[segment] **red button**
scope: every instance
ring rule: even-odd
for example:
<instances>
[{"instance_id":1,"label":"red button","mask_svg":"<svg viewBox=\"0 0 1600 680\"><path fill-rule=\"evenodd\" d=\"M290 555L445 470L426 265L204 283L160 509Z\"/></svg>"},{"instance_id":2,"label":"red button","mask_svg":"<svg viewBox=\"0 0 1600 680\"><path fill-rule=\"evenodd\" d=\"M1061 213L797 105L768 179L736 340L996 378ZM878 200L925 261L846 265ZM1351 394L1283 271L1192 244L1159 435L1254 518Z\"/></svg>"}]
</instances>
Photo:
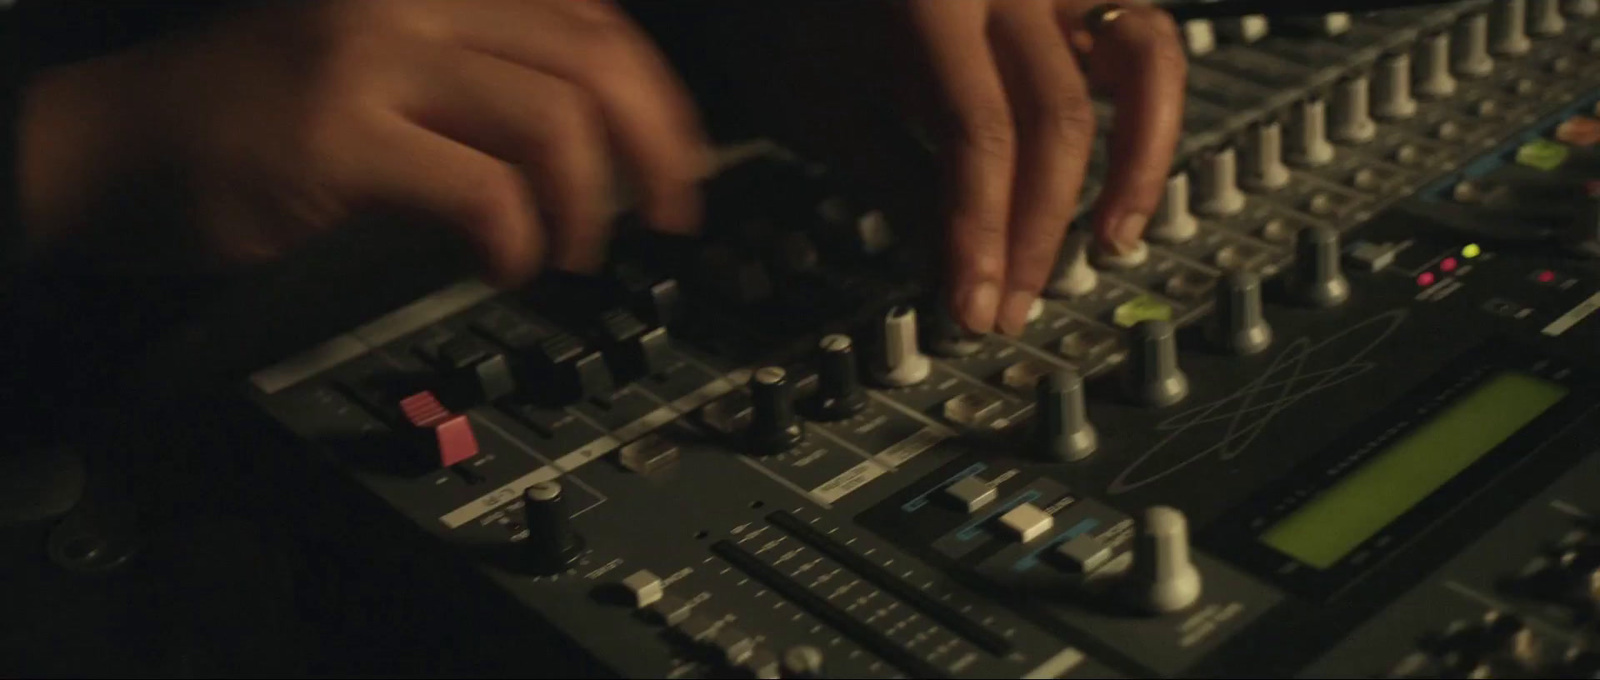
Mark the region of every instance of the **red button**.
<instances>
[{"instance_id":1,"label":"red button","mask_svg":"<svg viewBox=\"0 0 1600 680\"><path fill-rule=\"evenodd\" d=\"M438 445L439 458L442 466L451 466L475 456L479 451L470 421L466 415L457 415L441 423L434 427Z\"/></svg>"},{"instance_id":2,"label":"red button","mask_svg":"<svg viewBox=\"0 0 1600 680\"><path fill-rule=\"evenodd\" d=\"M400 404L401 409L412 424L419 428L432 430L441 466L446 467L457 464L478 454L478 448L469 418L465 415L455 415L444 407L434 394L424 391L403 399Z\"/></svg>"}]
</instances>

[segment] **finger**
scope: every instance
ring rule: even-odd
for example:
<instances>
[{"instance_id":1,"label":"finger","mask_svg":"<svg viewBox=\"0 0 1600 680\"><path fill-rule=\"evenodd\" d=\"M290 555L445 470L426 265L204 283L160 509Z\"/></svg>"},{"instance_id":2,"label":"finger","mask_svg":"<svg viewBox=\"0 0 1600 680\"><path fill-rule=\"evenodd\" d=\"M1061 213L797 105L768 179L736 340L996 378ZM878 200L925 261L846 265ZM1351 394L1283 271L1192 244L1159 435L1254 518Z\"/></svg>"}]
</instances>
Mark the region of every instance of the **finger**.
<instances>
[{"instance_id":1,"label":"finger","mask_svg":"<svg viewBox=\"0 0 1600 680\"><path fill-rule=\"evenodd\" d=\"M1007 291L998 321L1001 331L1015 335L1026 325L1029 309L1045 285L1078 204L1094 134L1094 116L1087 86L1062 32L1052 19L1049 6L1034 2L1010 2L997 8L995 48L1011 77L1007 83L1019 138L1016 183L1012 199L1007 268Z\"/></svg>"},{"instance_id":2,"label":"finger","mask_svg":"<svg viewBox=\"0 0 1600 680\"><path fill-rule=\"evenodd\" d=\"M1186 78L1186 60L1179 29L1169 15L1154 8L1129 6L1121 16L1107 24L1094 39L1088 65L1091 82L1111 93L1116 110L1111 137L1110 160L1106 184L1096 207L1095 226L1101 241L1119 251L1136 247L1153 212L1159 206L1181 132ZM1070 21L1080 21L1082 16L1071 16Z\"/></svg>"},{"instance_id":3,"label":"finger","mask_svg":"<svg viewBox=\"0 0 1600 680\"><path fill-rule=\"evenodd\" d=\"M551 76L487 54L455 49L443 49L421 61L416 98L406 109L420 124L524 169L544 210L552 264L561 269L586 273L596 271L604 262L610 230L608 204L612 182L607 159L608 144L603 126L594 113L595 105L578 87Z\"/></svg>"},{"instance_id":4,"label":"finger","mask_svg":"<svg viewBox=\"0 0 1600 680\"><path fill-rule=\"evenodd\" d=\"M336 185L348 188L358 201L430 216L459 231L478 251L491 283L507 287L524 282L537 271L544 248L537 215L520 173L507 163L399 117L382 119L371 127L370 138L356 143L346 158L348 164L337 172Z\"/></svg>"},{"instance_id":5,"label":"finger","mask_svg":"<svg viewBox=\"0 0 1600 680\"><path fill-rule=\"evenodd\" d=\"M986 38L987 3L974 1L918 0L908 8L912 22L926 42L930 69L938 82L939 95L950 110L954 131L946 152L953 181L953 198L948 235L954 271L950 303L958 320L971 332L994 331L1007 264L1007 230L1015 153L1015 131L1001 78Z\"/></svg>"},{"instance_id":6,"label":"finger","mask_svg":"<svg viewBox=\"0 0 1600 680\"><path fill-rule=\"evenodd\" d=\"M681 232L693 229L700 219L701 207L697 184L709 170L708 147L689 94L645 35L638 31L622 12L604 0L521 2L502 0L440 0L440 11L448 17L462 44L543 71L584 88L595 98L618 150L640 185L646 218L659 228Z\"/></svg>"}]
</instances>

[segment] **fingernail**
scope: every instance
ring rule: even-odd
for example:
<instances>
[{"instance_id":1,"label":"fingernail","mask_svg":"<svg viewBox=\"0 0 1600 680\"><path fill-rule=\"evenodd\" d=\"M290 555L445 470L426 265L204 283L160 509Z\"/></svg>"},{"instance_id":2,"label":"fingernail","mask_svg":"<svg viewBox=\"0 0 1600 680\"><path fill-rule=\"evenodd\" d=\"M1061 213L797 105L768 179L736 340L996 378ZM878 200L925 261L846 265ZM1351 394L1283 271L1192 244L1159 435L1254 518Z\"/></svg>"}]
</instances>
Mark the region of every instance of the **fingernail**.
<instances>
[{"instance_id":1,"label":"fingernail","mask_svg":"<svg viewBox=\"0 0 1600 680\"><path fill-rule=\"evenodd\" d=\"M992 282L985 281L977 284L968 290L965 296L961 314L963 323L969 331L983 333L992 331L1000 302L1000 292L998 286Z\"/></svg>"},{"instance_id":2,"label":"fingernail","mask_svg":"<svg viewBox=\"0 0 1600 680\"><path fill-rule=\"evenodd\" d=\"M1113 245L1117 248L1119 254L1126 254L1137 248L1137 244L1141 240L1149 219L1146 215L1139 214L1128 214L1115 227L1112 234Z\"/></svg>"},{"instance_id":3,"label":"fingernail","mask_svg":"<svg viewBox=\"0 0 1600 680\"><path fill-rule=\"evenodd\" d=\"M1007 296L1000 316L999 325L1002 333L1011 336L1018 336L1027 325L1029 312L1037 296L1033 293L1023 290L1013 290Z\"/></svg>"}]
</instances>

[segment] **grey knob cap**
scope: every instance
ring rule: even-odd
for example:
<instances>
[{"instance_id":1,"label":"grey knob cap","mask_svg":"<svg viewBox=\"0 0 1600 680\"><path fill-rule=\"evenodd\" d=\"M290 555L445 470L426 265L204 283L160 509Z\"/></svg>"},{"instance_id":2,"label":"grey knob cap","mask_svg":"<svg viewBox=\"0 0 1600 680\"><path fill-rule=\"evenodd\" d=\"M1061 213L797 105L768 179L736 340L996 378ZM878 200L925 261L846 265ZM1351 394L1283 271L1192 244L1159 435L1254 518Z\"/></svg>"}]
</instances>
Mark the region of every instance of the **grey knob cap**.
<instances>
[{"instance_id":1,"label":"grey knob cap","mask_svg":"<svg viewBox=\"0 0 1600 680\"><path fill-rule=\"evenodd\" d=\"M797 645L784 650L781 661L782 678L813 679L824 677L825 669L825 656L823 650L817 647L809 645Z\"/></svg>"},{"instance_id":2,"label":"grey knob cap","mask_svg":"<svg viewBox=\"0 0 1600 680\"><path fill-rule=\"evenodd\" d=\"M1442 32L1423 37L1416 51L1415 69L1413 74L1414 92L1419 96L1430 99L1440 99L1455 95L1457 88L1457 82L1451 70L1451 57L1452 41L1449 33Z\"/></svg>"},{"instance_id":3,"label":"grey knob cap","mask_svg":"<svg viewBox=\"0 0 1600 680\"><path fill-rule=\"evenodd\" d=\"M1558 35L1564 32L1566 27L1566 21L1562 11L1561 0L1530 0L1528 11L1528 30L1532 35L1546 37Z\"/></svg>"},{"instance_id":4,"label":"grey knob cap","mask_svg":"<svg viewBox=\"0 0 1600 680\"><path fill-rule=\"evenodd\" d=\"M931 371L931 361L922 351L919 344L917 316L915 309L909 306L897 306L889 311L884 318L883 339L884 343L883 352L884 365L879 376L883 383L890 387L905 387L917 384L926 379Z\"/></svg>"},{"instance_id":5,"label":"grey knob cap","mask_svg":"<svg viewBox=\"0 0 1600 680\"><path fill-rule=\"evenodd\" d=\"M1370 104L1371 90L1369 77L1363 74L1347 78L1334 85L1334 103L1330 136L1334 140L1348 144L1360 144L1371 140L1376 136L1377 126L1372 117Z\"/></svg>"},{"instance_id":6,"label":"grey knob cap","mask_svg":"<svg viewBox=\"0 0 1600 680\"><path fill-rule=\"evenodd\" d=\"M752 413L748 432L753 453L764 455L783 453L798 445L803 438L802 423L796 415L794 385L782 367L768 366L753 371L749 382L752 402Z\"/></svg>"},{"instance_id":7,"label":"grey knob cap","mask_svg":"<svg viewBox=\"0 0 1600 680\"><path fill-rule=\"evenodd\" d=\"M1200 213L1210 216L1230 216L1241 212L1245 208L1246 197L1239 187L1236 152L1231 146L1201 154L1194 163L1194 169L1199 188L1199 198L1194 205Z\"/></svg>"},{"instance_id":8,"label":"grey knob cap","mask_svg":"<svg viewBox=\"0 0 1600 680\"><path fill-rule=\"evenodd\" d=\"M1083 379L1075 370L1064 369L1053 373L1038 382L1036 390L1035 427L1039 457L1049 462L1073 462L1082 460L1093 454L1098 446L1097 432L1087 417Z\"/></svg>"},{"instance_id":9,"label":"grey knob cap","mask_svg":"<svg viewBox=\"0 0 1600 680\"><path fill-rule=\"evenodd\" d=\"M1489 50L1489 20L1487 14L1479 12L1466 16L1457 24L1452 41L1452 69L1455 75L1472 78L1481 78L1490 74L1494 69L1494 59Z\"/></svg>"},{"instance_id":10,"label":"grey knob cap","mask_svg":"<svg viewBox=\"0 0 1600 680\"><path fill-rule=\"evenodd\" d=\"M1191 188L1189 175L1183 171L1168 177L1162 202L1153 215L1145 233L1146 239L1166 243L1182 243L1192 238L1198 233L1198 222L1191 211Z\"/></svg>"},{"instance_id":11,"label":"grey knob cap","mask_svg":"<svg viewBox=\"0 0 1600 680\"><path fill-rule=\"evenodd\" d=\"M1124 366L1124 387L1130 397L1145 405L1159 408L1173 405L1181 401L1187 396L1189 389L1187 377L1178 365L1175 327L1168 321L1142 321L1134 327L1130 347L1130 355Z\"/></svg>"},{"instance_id":12,"label":"grey knob cap","mask_svg":"<svg viewBox=\"0 0 1600 680\"><path fill-rule=\"evenodd\" d=\"M1063 298L1077 298L1092 292L1099 285L1098 272L1090 263L1090 250L1095 236L1089 229L1075 229L1068 233L1045 292L1054 297Z\"/></svg>"},{"instance_id":13,"label":"grey knob cap","mask_svg":"<svg viewBox=\"0 0 1600 680\"><path fill-rule=\"evenodd\" d=\"M1131 576L1130 603L1152 614L1168 614L1184 610L1195 603L1202 593L1202 579L1191 558L1187 521L1182 512L1171 507L1160 506L1147 509L1138 524Z\"/></svg>"},{"instance_id":14,"label":"grey knob cap","mask_svg":"<svg viewBox=\"0 0 1600 680\"><path fill-rule=\"evenodd\" d=\"M1210 330L1212 342L1222 348L1239 355L1249 355L1258 353L1268 348L1273 341L1273 332L1263 313L1261 279L1254 273L1234 270L1216 289L1215 309Z\"/></svg>"},{"instance_id":15,"label":"grey knob cap","mask_svg":"<svg viewBox=\"0 0 1600 680\"><path fill-rule=\"evenodd\" d=\"M1289 162L1304 167L1318 167L1331 162L1334 156L1334 149L1328 137L1327 128L1326 103L1323 99L1313 98L1299 104L1289 124L1288 135L1287 154Z\"/></svg>"},{"instance_id":16,"label":"grey knob cap","mask_svg":"<svg viewBox=\"0 0 1600 680\"><path fill-rule=\"evenodd\" d=\"M1301 230L1297 236L1294 268L1289 277L1290 289L1297 301L1308 306L1323 308L1334 307L1346 301L1350 293L1350 286L1341 269L1340 236L1332 227L1310 226Z\"/></svg>"},{"instance_id":17,"label":"grey knob cap","mask_svg":"<svg viewBox=\"0 0 1600 680\"><path fill-rule=\"evenodd\" d=\"M1284 160L1283 128L1276 120L1257 125L1251 130L1243 147L1243 168L1241 182L1249 190L1259 192L1267 192L1286 187L1290 180L1290 172Z\"/></svg>"},{"instance_id":18,"label":"grey knob cap","mask_svg":"<svg viewBox=\"0 0 1600 680\"><path fill-rule=\"evenodd\" d=\"M844 334L833 334L824 337L819 344L817 410L820 417L830 420L840 420L856 415L866 408L866 399L858 377L858 365L852 339Z\"/></svg>"},{"instance_id":19,"label":"grey knob cap","mask_svg":"<svg viewBox=\"0 0 1600 680\"><path fill-rule=\"evenodd\" d=\"M1532 45L1527 33L1527 0L1496 0L1489 11L1489 49L1494 54L1506 56L1519 56L1527 53Z\"/></svg>"},{"instance_id":20,"label":"grey knob cap","mask_svg":"<svg viewBox=\"0 0 1600 680\"><path fill-rule=\"evenodd\" d=\"M1413 93L1412 76L1413 70L1411 56L1403 53L1386 57L1378 62L1373 81L1373 115L1386 120L1397 120L1409 118L1417 114L1418 104Z\"/></svg>"}]
</instances>

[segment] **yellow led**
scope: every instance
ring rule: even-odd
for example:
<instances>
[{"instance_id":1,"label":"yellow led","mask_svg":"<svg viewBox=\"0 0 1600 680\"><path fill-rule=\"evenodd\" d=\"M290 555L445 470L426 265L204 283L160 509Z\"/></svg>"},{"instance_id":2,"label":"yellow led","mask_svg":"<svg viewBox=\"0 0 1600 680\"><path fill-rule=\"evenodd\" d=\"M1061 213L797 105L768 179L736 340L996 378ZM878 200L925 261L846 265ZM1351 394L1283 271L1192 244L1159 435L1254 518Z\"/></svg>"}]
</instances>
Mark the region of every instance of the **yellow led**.
<instances>
[{"instance_id":1,"label":"yellow led","mask_svg":"<svg viewBox=\"0 0 1600 680\"><path fill-rule=\"evenodd\" d=\"M1481 253L1481 249L1479 245L1474 243L1466 245L1461 252L1464 258L1471 259L1478 257Z\"/></svg>"}]
</instances>

